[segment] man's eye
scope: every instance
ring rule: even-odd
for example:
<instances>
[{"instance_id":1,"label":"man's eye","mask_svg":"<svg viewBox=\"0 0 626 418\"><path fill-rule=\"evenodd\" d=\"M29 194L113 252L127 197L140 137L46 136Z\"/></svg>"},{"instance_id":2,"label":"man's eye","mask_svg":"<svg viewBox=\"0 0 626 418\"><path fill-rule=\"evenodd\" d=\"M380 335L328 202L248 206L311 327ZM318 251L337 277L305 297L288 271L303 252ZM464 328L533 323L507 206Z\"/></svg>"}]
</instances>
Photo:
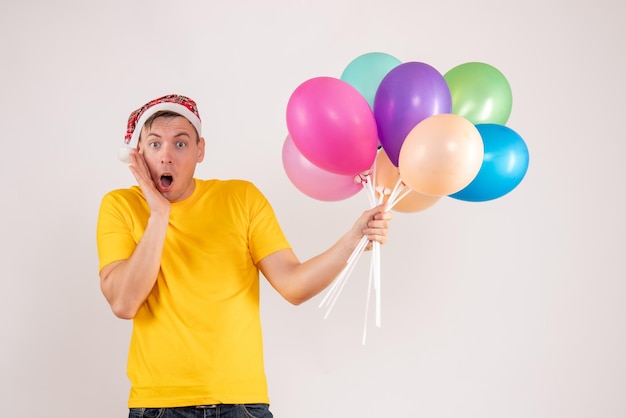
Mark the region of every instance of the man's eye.
<instances>
[{"instance_id":1,"label":"man's eye","mask_svg":"<svg viewBox=\"0 0 626 418\"><path fill-rule=\"evenodd\" d=\"M182 148L186 146L186 143L181 141L180 141L176 143L177 147Z\"/></svg>"},{"instance_id":2,"label":"man's eye","mask_svg":"<svg viewBox=\"0 0 626 418\"><path fill-rule=\"evenodd\" d=\"M157 142L153 142L149 143L149 146L153 148L157 148L159 145L159 143Z\"/></svg>"}]
</instances>

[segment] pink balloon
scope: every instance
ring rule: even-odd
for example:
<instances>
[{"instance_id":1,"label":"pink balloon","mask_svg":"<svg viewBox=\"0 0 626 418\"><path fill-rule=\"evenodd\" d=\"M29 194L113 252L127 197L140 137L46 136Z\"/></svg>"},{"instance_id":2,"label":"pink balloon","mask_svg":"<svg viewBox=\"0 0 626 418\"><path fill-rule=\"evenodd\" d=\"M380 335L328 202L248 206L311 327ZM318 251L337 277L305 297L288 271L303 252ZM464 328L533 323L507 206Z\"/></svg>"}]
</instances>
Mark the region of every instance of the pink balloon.
<instances>
[{"instance_id":1,"label":"pink balloon","mask_svg":"<svg viewBox=\"0 0 626 418\"><path fill-rule=\"evenodd\" d=\"M306 195L315 199L325 201L337 201L345 199L354 195L364 188L359 181L355 182L355 178L359 179L359 175L342 175L326 171L314 165L302 155L295 145L291 137L288 135L284 142L282 150L282 160L285 171L292 184L299 190Z\"/></svg>"},{"instance_id":2,"label":"pink balloon","mask_svg":"<svg viewBox=\"0 0 626 418\"><path fill-rule=\"evenodd\" d=\"M307 80L295 89L288 102L286 115L289 134L295 145L305 158L315 165L329 172L346 175L355 175L370 168L375 158L378 145L378 136L376 122L369 104L356 88L339 79L330 77L318 77Z\"/></svg>"}]
</instances>

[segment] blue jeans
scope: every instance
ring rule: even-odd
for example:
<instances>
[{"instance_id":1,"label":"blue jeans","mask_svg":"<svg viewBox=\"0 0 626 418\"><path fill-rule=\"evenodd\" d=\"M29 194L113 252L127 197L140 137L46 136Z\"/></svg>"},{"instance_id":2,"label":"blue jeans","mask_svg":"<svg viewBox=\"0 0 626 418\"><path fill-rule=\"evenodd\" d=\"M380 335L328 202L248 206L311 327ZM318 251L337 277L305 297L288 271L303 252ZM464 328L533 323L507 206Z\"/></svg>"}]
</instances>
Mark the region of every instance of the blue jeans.
<instances>
[{"instance_id":1,"label":"blue jeans","mask_svg":"<svg viewBox=\"0 0 626 418\"><path fill-rule=\"evenodd\" d=\"M129 411L129 418L274 418L269 409L269 405L265 404L220 404L218 405L196 406L168 408L131 408Z\"/></svg>"}]
</instances>

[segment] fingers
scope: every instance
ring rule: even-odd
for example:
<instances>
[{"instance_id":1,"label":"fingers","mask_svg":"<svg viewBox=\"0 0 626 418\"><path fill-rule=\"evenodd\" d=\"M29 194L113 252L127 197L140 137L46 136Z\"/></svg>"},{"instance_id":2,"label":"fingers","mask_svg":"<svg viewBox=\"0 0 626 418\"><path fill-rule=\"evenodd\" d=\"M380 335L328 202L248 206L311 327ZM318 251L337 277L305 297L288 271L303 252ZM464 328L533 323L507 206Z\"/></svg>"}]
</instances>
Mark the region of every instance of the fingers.
<instances>
[{"instance_id":1,"label":"fingers","mask_svg":"<svg viewBox=\"0 0 626 418\"><path fill-rule=\"evenodd\" d=\"M381 204L369 210L364 212L362 216L367 222L367 227L374 228L383 228L387 229L389 226L388 220L389 222L393 217L392 211L386 211L385 204Z\"/></svg>"},{"instance_id":2,"label":"fingers","mask_svg":"<svg viewBox=\"0 0 626 418\"><path fill-rule=\"evenodd\" d=\"M392 212L388 211L384 211L382 212L378 212L373 215L372 219L375 220L385 220L387 221L392 219L394 217L393 216Z\"/></svg>"},{"instance_id":3,"label":"fingers","mask_svg":"<svg viewBox=\"0 0 626 418\"><path fill-rule=\"evenodd\" d=\"M130 158L130 163L129 168L139 184L142 188L147 187L155 187L148 167L143 155L139 153L136 149L132 149L129 154Z\"/></svg>"},{"instance_id":4,"label":"fingers","mask_svg":"<svg viewBox=\"0 0 626 418\"><path fill-rule=\"evenodd\" d=\"M129 168L137 181L147 202L150 209L151 213L169 213L170 204L166 197L161 194L157 188L153 180L148 166L142 154L135 149L132 149L129 154L130 162Z\"/></svg>"},{"instance_id":5,"label":"fingers","mask_svg":"<svg viewBox=\"0 0 626 418\"><path fill-rule=\"evenodd\" d=\"M364 212L364 215L371 217L375 216L377 214L382 213L385 211L386 207L386 203L382 203Z\"/></svg>"},{"instance_id":6,"label":"fingers","mask_svg":"<svg viewBox=\"0 0 626 418\"><path fill-rule=\"evenodd\" d=\"M369 241L376 241L382 244L386 243L388 239L388 229L384 228L366 228L363 232L364 236L366 236Z\"/></svg>"},{"instance_id":7,"label":"fingers","mask_svg":"<svg viewBox=\"0 0 626 418\"><path fill-rule=\"evenodd\" d=\"M390 219L394 216L391 211L387 210L387 203L382 203L364 212L363 215L368 218L383 219Z\"/></svg>"},{"instance_id":8,"label":"fingers","mask_svg":"<svg viewBox=\"0 0 626 418\"><path fill-rule=\"evenodd\" d=\"M135 149L131 149L129 154L130 160L130 168L136 178L138 175L144 178L149 175L149 171L146 163L142 155ZM137 179L138 181L141 179Z\"/></svg>"},{"instance_id":9,"label":"fingers","mask_svg":"<svg viewBox=\"0 0 626 418\"><path fill-rule=\"evenodd\" d=\"M363 226L362 233L371 241L376 241L382 244L386 243L388 238L388 232L390 224L390 221L394 215L389 211L385 211L385 205L383 204L364 212L363 216L365 223Z\"/></svg>"}]
</instances>

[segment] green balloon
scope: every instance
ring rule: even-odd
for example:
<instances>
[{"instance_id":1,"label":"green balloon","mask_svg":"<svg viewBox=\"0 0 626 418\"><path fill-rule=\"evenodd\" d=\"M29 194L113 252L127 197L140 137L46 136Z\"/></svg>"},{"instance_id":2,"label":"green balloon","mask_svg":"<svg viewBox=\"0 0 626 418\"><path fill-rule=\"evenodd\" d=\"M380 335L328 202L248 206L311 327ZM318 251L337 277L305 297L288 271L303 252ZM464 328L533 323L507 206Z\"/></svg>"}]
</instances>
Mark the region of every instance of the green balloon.
<instances>
[{"instance_id":1,"label":"green balloon","mask_svg":"<svg viewBox=\"0 0 626 418\"><path fill-rule=\"evenodd\" d=\"M347 66L342 73L340 79L355 87L367 101L371 109L373 109L375 96L380 83L390 70L401 64L400 60L388 54L380 52L371 52L359 56L352 60Z\"/></svg>"},{"instance_id":2,"label":"green balloon","mask_svg":"<svg viewBox=\"0 0 626 418\"><path fill-rule=\"evenodd\" d=\"M491 123L505 125L509 118L512 106L512 93L510 85L504 75L496 68L488 64L479 62L469 62L456 66L443 75L450 90L452 101L452 113L463 117L475 124Z\"/></svg>"}]
</instances>

